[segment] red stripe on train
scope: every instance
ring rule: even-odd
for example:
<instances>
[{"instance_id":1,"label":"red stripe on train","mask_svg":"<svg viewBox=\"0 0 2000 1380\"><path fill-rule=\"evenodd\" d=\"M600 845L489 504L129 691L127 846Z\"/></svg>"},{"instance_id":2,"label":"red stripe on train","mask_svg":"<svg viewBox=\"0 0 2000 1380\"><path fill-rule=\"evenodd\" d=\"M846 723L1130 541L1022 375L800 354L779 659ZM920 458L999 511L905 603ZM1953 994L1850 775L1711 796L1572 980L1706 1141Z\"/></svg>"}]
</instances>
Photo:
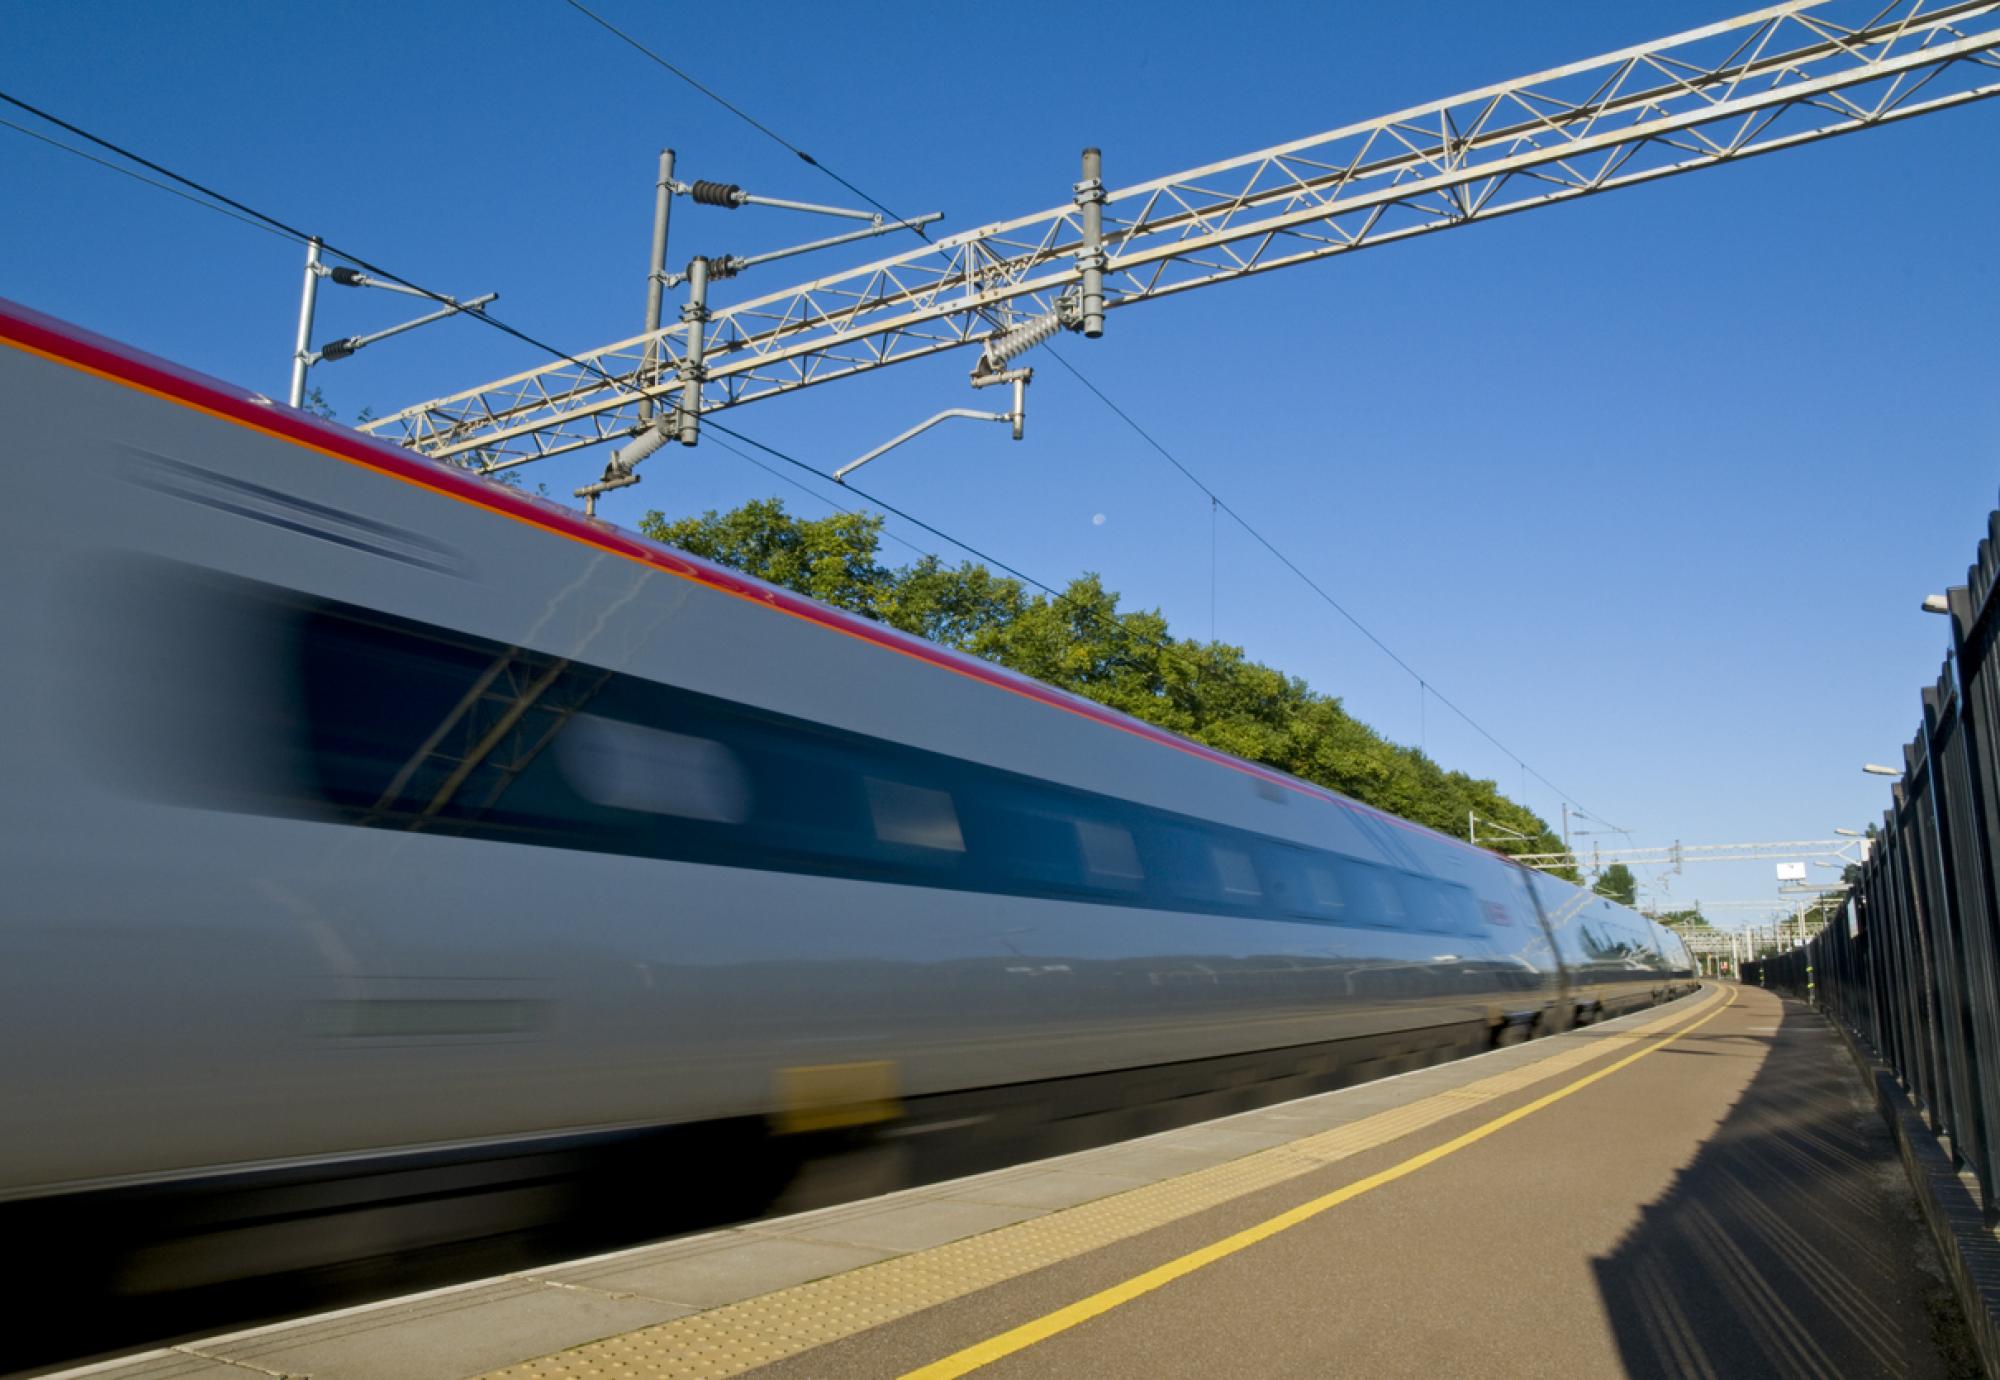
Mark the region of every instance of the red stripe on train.
<instances>
[{"instance_id":1,"label":"red stripe on train","mask_svg":"<svg viewBox=\"0 0 2000 1380\"><path fill-rule=\"evenodd\" d=\"M1397 826L1489 856L1499 856L1275 770L1240 759L997 666L813 601L552 503L510 489L137 350L0 298L0 338L25 350L401 480L747 600L1006 691Z\"/></svg>"}]
</instances>

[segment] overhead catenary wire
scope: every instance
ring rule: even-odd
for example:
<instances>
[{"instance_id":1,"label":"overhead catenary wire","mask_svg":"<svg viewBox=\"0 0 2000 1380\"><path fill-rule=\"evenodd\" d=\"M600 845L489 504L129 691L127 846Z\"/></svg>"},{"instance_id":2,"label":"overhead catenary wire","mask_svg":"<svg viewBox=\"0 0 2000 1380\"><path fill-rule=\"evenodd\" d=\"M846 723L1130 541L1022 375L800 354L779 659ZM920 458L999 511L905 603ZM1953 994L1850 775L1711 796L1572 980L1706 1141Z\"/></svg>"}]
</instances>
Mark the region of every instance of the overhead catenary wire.
<instances>
[{"instance_id":1,"label":"overhead catenary wire","mask_svg":"<svg viewBox=\"0 0 2000 1380\"><path fill-rule=\"evenodd\" d=\"M864 501L999 570L1018 581L1039 591L1052 600L1069 606L1093 621L1097 613L1048 584L921 519L889 502L850 483L842 486ZM704 422L722 433L796 468L828 482L833 482L831 476L804 460L709 419ZM1156 650L1164 650L1173 645L1175 640L1146 638L1114 618L1110 626L1129 639L1138 641Z\"/></svg>"},{"instance_id":2,"label":"overhead catenary wire","mask_svg":"<svg viewBox=\"0 0 2000 1380\"><path fill-rule=\"evenodd\" d=\"M70 122L2 90L1 100L199 194L193 195L7 121L0 122L24 134L259 229L304 245L318 239L325 252L450 306L449 299L374 262L343 249ZM854 493L897 517L1050 595L1068 602L1059 592L932 525L857 488ZM531 346L630 390L631 386L483 310L467 310L467 314ZM718 423L714 429L777 457L830 483L832 478L812 466ZM779 478L787 478L733 447L727 449ZM889 536L921 555L933 555L892 532ZM799 490L831 504L826 498L788 479ZM856 512L834 504L841 512Z\"/></svg>"},{"instance_id":3,"label":"overhead catenary wire","mask_svg":"<svg viewBox=\"0 0 2000 1380\"><path fill-rule=\"evenodd\" d=\"M279 232L301 244L319 243L324 252L499 330L517 340L604 380L607 384L631 392L641 391L633 385L496 317L481 308L462 305L448 297L258 209L192 179L1 89L1 101L165 178L223 207Z\"/></svg>"},{"instance_id":4,"label":"overhead catenary wire","mask_svg":"<svg viewBox=\"0 0 2000 1380\"><path fill-rule=\"evenodd\" d=\"M319 243L325 253L346 260L356 266L482 322L527 345L604 380L609 385L630 392L640 392L632 383L617 378L593 363L587 363L568 352L498 318L483 309L462 308L450 298L368 259L332 244L293 225L169 168L113 141L98 135L6 91L0 89L0 101L10 105L132 163L144 168L198 195L185 198L237 219L259 225L301 244ZM1058 356L1065 369L1109 407L1192 482L1285 565L1405 671L1422 682L1416 672L1288 558L1251 526L1132 418L1070 363ZM910 524L1033 587L1053 599L1087 614L1094 614L1053 587L984 552L872 494L848 485L857 496ZM1563 799L1581 808L1580 804L1515 754L1450 700L1431 687L1431 693L1490 742L1514 760L1518 766ZM709 424L719 431L829 482L832 478L805 462L711 420ZM162 190L173 192L174 188L117 168L103 160L59 142L43 138L44 142L132 176ZM844 185L850 185L801 150L793 150ZM1138 637L1122 620L1114 619L1111 625L1127 637ZM893 213L856 189L856 193L893 217ZM919 233L923 227L910 225L897 217L898 222ZM733 106L728 106L747 120L751 119ZM768 128L751 120L760 129L770 135ZM713 97L707 89L689 81ZM1154 642L1153 646L1162 647L1167 644ZM20 130L29 135L34 131Z\"/></svg>"},{"instance_id":5,"label":"overhead catenary wire","mask_svg":"<svg viewBox=\"0 0 2000 1380\"><path fill-rule=\"evenodd\" d=\"M192 194L163 181L148 176L9 120L0 119L0 126L129 178L167 193L202 208L224 216L264 233L290 241L290 235L250 217Z\"/></svg>"},{"instance_id":6,"label":"overhead catenary wire","mask_svg":"<svg viewBox=\"0 0 2000 1380\"><path fill-rule=\"evenodd\" d=\"M807 164L815 168L898 225L915 233L928 242L931 238L924 226L900 216L812 155L707 86L638 39L577 0L564 0L569 6L785 149Z\"/></svg>"},{"instance_id":7,"label":"overhead catenary wire","mask_svg":"<svg viewBox=\"0 0 2000 1380\"><path fill-rule=\"evenodd\" d=\"M876 495L847 483L846 488L861 499L1002 571L1019 582L1037 589L1055 603L1067 605L1101 628L1108 628L1128 640L1162 651L1169 649L1177 641L1170 636L1159 639L1146 637L1115 616L1106 624L1100 620L1096 610L1077 602L1061 591L910 514ZM710 418L708 425L791 466L832 483L831 476L802 459L715 422ZM1556 790L1553 785L1518 758L1513 758L1517 767ZM1419 690L1448 704L1435 688L1419 678ZM782 479L787 477L760 463L759 468ZM857 510L842 508L831 499L821 499L844 512L853 513ZM755 459L729 447L732 452L756 464ZM805 493L814 492L793 481L788 481ZM1488 735L1503 752L1508 750ZM906 540L903 545L922 551Z\"/></svg>"},{"instance_id":8,"label":"overhead catenary wire","mask_svg":"<svg viewBox=\"0 0 2000 1380\"><path fill-rule=\"evenodd\" d=\"M1042 346L1073 377L1210 500L1213 509L1217 507L1407 675L1507 758L1561 799L1580 809L1580 802L1534 768L1416 670L1251 523L1050 343ZM659 66L927 242L932 238L922 226L914 225L848 179L633 36L596 13L579 0L563 0L568 5ZM1211 636L1213 640L1213 574L1212 570ZM981 316L993 323L992 313L982 310Z\"/></svg>"},{"instance_id":9,"label":"overhead catenary wire","mask_svg":"<svg viewBox=\"0 0 2000 1380\"><path fill-rule=\"evenodd\" d=\"M1175 638L1148 638L1114 617L1108 625L1101 623L1096 610L1073 600L1070 596L877 497L850 484L845 488L874 506L925 531L1047 596L1052 602L1068 606L1102 629L1107 628L1125 639L1162 652L1174 645ZM715 444L790 487L845 515L862 516L864 510L849 508L736 447L717 440ZM709 419L712 428L756 448L801 471L832 483L831 477L805 461ZM916 554L935 558L935 554L886 529L883 534ZM1437 692L1419 678L1420 722L1423 696ZM1517 758L1514 764L1526 775L1534 771Z\"/></svg>"},{"instance_id":10,"label":"overhead catenary wire","mask_svg":"<svg viewBox=\"0 0 2000 1380\"><path fill-rule=\"evenodd\" d=\"M0 91L0 100L120 157L158 174L179 187L147 177L9 121L0 121L9 128L57 148L238 221L302 244L310 244L317 238L326 252L447 306L457 306L449 298L370 260L334 245L282 220L173 170L130 149L80 127L47 110L4 91ZM1211 497L1212 502L1223 509L1324 598L1406 671L1416 675L1400 658L1327 595L1294 564L1252 528L1232 509L1215 495L1183 464L1162 446L1069 362L1058 357L1065 368L1144 437L1187 477ZM855 488L857 496L986 563L1039 590L1052 599L1087 613L1091 612L1051 586L984 552L951 536L936 526L914 516L876 496ZM466 309L463 313L545 353L599 376L611 385L634 391L631 385L615 378L599 367L585 363L569 353L497 318L487 311ZM830 479L811 465L762 444L743 434L722 426L711 421L715 429L765 451L823 479ZM824 171L899 222L908 225L901 219L812 158L794 147L801 157ZM1503 751L1508 751L1497 740L1449 700L1440 695L1440 699ZM1517 765L1573 804L1577 803L1517 757ZM784 141L750 117L723 101L726 106L774 138ZM1126 637L1137 636L1123 621L1114 620L1113 625ZM719 101L723 99L686 77L691 84ZM899 542L923 554L920 549L896 536ZM678 75L686 76L656 57ZM922 234L922 226L908 226L914 230Z\"/></svg>"},{"instance_id":11,"label":"overhead catenary wire","mask_svg":"<svg viewBox=\"0 0 2000 1380\"><path fill-rule=\"evenodd\" d=\"M153 172L209 200L189 199L216 211L270 230L300 244L320 243L324 252L449 306L451 300L381 265L333 245L301 229L2 90L0 100ZM850 485L848 490L881 509L1088 616L1095 613L1045 583L896 506ZM484 311L468 310L465 314L547 354L599 376L614 385L634 392L633 386ZM832 477L806 462L717 422L712 428L830 483ZM127 171L55 141L46 141L117 171ZM1113 626L1127 637L1138 637L1128 626L1114 621ZM138 179L167 191L176 190L146 178ZM922 554L930 555L899 536L894 538ZM1168 645L1164 642L1151 642L1156 648Z\"/></svg>"},{"instance_id":12,"label":"overhead catenary wire","mask_svg":"<svg viewBox=\"0 0 2000 1380\"><path fill-rule=\"evenodd\" d=\"M1308 588L1417 683L1420 693L1435 699L1526 773L1579 811L1581 803L1534 768L1414 668L1215 491L1165 445L1057 351L1049 350L1057 362L1155 451Z\"/></svg>"},{"instance_id":13,"label":"overhead catenary wire","mask_svg":"<svg viewBox=\"0 0 2000 1380\"><path fill-rule=\"evenodd\" d=\"M210 209L226 209L304 245L317 241L327 253L450 306L450 299L363 257L346 251L283 221L2 90L1 100L218 203ZM1064 603L1074 603L1052 587L878 497L850 485L847 489L881 509ZM565 351L478 309L465 313L549 355L596 374L612 384L635 392L633 386L577 359ZM800 459L715 422L713 428L829 483L832 477Z\"/></svg>"},{"instance_id":14,"label":"overhead catenary wire","mask_svg":"<svg viewBox=\"0 0 2000 1380\"><path fill-rule=\"evenodd\" d=\"M849 483L842 487L885 513L917 527L979 561L1040 592L1055 604L1068 607L1102 631L1112 632L1129 644L1136 643L1154 651L1168 651L1180 641L1172 637L1153 638L1142 634L1115 616L1108 623L1102 620L1097 610L1081 603L1059 589L905 511L890 502ZM864 515L863 510L847 507L727 442L716 442L721 447L796 490L838 512L854 516ZM761 451L802 472L832 483L831 476L804 460L710 419L708 423L713 429ZM936 554L886 529L883 534L919 555L936 558Z\"/></svg>"},{"instance_id":15,"label":"overhead catenary wire","mask_svg":"<svg viewBox=\"0 0 2000 1380\"><path fill-rule=\"evenodd\" d=\"M1047 596L1054 604L1068 606L1099 630L1113 632L1129 644L1135 643L1156 651L1167 651L1177 644L1173 637L1152 638L1134 629L1115 614L1106 622L1098 611L1050 585L870 493L849 483L843 487L868 503L928 533ZM795 468L831 483L832 477L802 459L709 419L706 424ZM787 478L765 465L758 467L782 479ZM757 463L753 458L729 447L736 454ZM913 544L903 541L904 545L928 555ZM814 492L791 480L802 492ZM829 498L821 500L839 508ZM1517 766L1533 771L1517 760ZM844 512L855 513L853 509L840 508Z\"/></svg>"},{"instance_id":16,"label":"overhead catenary wire","mask_svg":"<svg viewBox=\"0 0 2000 1380\"><path fill-rule=\"evenodd\" d=\"M1135 643L1155 651L1169 651L1178 641L1172 637L1153 638L1139 632L1115 616L1105 623L1096 609L1074 600L1071 596L878 497L849 484L843 487L886 513L915 526L1046 596L1053 604L1066 606L1102 631L1114 633L1129 645ZM807 495L837 512L853 516L865 516L864 510L847 507L725 441L715 444L799 492ZM807 474L832 483L832 477L806 461L711 420L714 429L762 451ZM938 559L936 554L885 528L883 534L921 556Z\"/></svg>"},{"instance_id":17,"label":"overhead catenary wire","mask_svg":"<svg viewBox=\"0 0 2000 1380\"><path fill-rule=\"evenodd\" d=\"M850 516L866 516L863 510L846 506L835 499L811 488L798 480L740 448L725 441L715 441L718 447L760 470L780 482L836 512ZM882 534L918 556L936 557L936 553L926 549L885 527Z\"/></svg>"}]
</instances>

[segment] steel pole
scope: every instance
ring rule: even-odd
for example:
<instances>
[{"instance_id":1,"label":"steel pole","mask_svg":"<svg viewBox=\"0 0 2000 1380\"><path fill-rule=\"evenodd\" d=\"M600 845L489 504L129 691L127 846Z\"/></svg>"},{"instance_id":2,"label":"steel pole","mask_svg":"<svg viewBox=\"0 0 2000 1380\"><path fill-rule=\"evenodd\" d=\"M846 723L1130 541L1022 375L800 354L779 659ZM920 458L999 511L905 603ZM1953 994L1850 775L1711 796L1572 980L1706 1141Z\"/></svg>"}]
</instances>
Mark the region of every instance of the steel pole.
<instances>
[{"instance_id":1,"label":"steel pole","mask_svg":"<svg viewBox=\"0 0 2000 1380\"><path fill-rule=\"evenodd\" d=\"M308 247L290 386L289 405L295 409L303 407L311 335L316 303L316 293L320 275L320 257L322 242L316 236L308 241Z\"/></svg>"},{"instance_id":2,"label":"steel pole","mask_svg":"<svg viewBox=\"0 0 2000 1380\"><path fill-rule=\"evenodd\" d=\"M1082 212L1082 241L1076 256L1080 277L1082 333L1089 338L1099 338L1103 332L1105 303L1103 279L1106 256L1103 247L1103 213L1106 195L1101 176L1101 150L1087 147L1082 153L1082 178L1074 187L1075 200Z\"/></svg>"},{"instance_id":3,"label":"steel pole","mask_svg":"<svg viewBox=\"0 0 2000 1380\"><path fill-rule=\"evenodd\" d=\"M657 334L660 327L666 274L666 259L676 153L672 148L660 152L648 280L645 332L648 338L644 350L641 378L645 387L655 383L659 345ZM649 396L641 400L638 411L641 423L650 423L654 413L655 401Z\"/></svg>"},{"instance_id":4,"label":"steel pole","mask_svg":"<svg viewBox=\"0 0 2000 1380\"><path fill-rule=\"evenodd\" d=\"M703 363L705 324L708 318L707 297L710 266L705 258L698 256L690 261L687 272L689 297L681 312L686 334L686 352L681 374L682 382L678 440L684 447L697 445L704 368Z\"/></svg>"}]
</instances>

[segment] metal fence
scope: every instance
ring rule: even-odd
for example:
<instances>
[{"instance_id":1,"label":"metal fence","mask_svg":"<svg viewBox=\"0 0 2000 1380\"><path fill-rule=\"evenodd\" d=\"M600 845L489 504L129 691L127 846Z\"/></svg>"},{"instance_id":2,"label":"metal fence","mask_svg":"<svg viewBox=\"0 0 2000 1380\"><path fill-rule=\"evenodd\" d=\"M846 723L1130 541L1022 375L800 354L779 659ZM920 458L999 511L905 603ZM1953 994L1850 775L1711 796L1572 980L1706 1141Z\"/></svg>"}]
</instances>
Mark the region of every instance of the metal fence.
<instances>
[{"instance_id":1,"label":"metal fence","mask_svg":"<svg viewBox=\"0 0 2000 1380\"><path fill-rule=\"evenodd\" d=\"M1920 730L1904 750L1904 771L1850 897L1845 923L1837 919L1809 943L1743 969L1745 978L1802 995L1859 1035L1893 1071L1958 1162L1976 1174L1989 1223L1998 1219L1995 1190L2000 1178L2000 915L1994 904L2000 885L1995 829L2000 822L2000 553L2000 512L1993 513L1966 584L1947 593L1954 646L1935 685L1923 691Z\"/></svg>"}]
</instances>

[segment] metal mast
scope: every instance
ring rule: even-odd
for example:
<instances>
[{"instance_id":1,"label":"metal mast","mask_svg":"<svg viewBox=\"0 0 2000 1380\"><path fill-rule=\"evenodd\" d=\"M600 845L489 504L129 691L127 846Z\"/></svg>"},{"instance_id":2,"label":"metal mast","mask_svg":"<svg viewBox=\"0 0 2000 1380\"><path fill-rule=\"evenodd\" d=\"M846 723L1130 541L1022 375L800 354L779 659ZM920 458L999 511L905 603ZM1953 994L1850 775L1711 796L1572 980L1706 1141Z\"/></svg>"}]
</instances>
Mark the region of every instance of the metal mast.
<instances>
[{"instance_id":1,"label":"metal mast","mask_svg":"<svg viewBox=\"0 0 2000 1380\"><path fill-rule=\"evenodd\" d=\"M1800 145L2000 94L2000 0L1798 0L1591 59L1106 193L1091 150L1070 202L705 314L703 321L673 325L382 418L366 429L431 454L487 468L545 458L634 434L653 406L716 411L993 338L1070 326L1097 335L1107 312L1163 296Z\"/></svg>"}]
</instances>

